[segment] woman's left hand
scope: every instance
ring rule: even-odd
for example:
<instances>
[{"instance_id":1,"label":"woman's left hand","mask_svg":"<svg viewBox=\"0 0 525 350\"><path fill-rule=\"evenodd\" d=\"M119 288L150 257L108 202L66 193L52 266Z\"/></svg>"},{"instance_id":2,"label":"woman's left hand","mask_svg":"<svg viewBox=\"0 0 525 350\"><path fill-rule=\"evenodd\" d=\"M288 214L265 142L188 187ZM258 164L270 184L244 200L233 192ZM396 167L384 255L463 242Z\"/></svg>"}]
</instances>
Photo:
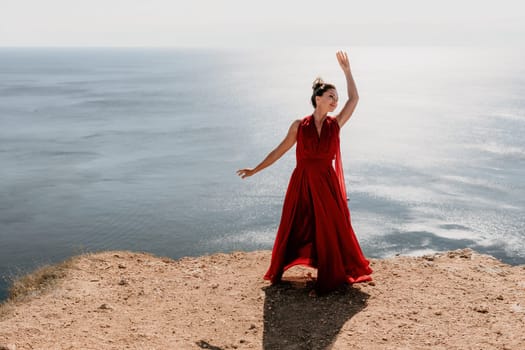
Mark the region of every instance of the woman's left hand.
<instances>
[{"instance_id":1,"label":"woman's left hand","mask_svg":"<svg viewBox=\"0 0 525 350\"><path fill-rule=\"evenodd\" d=\"M340 66L345 73L350 72L350 65L348 57L346 52L342 51L338 51L336 54L336 56Z\"/></svg>"}]
</instances>

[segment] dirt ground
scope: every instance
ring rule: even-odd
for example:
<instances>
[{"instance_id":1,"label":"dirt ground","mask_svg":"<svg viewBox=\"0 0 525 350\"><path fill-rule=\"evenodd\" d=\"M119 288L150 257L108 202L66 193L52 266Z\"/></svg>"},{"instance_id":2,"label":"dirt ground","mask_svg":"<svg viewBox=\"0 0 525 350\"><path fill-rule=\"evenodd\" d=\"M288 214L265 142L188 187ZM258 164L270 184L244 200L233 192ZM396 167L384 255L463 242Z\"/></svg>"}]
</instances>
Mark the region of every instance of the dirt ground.
<instances>
[{"instance_id":1,"label":"dirt ground","mask_svg":"<svg viewBox=\"0 0 525 350\"><path fill-rule=\"evenodd\" d=\"M0 307L0 349L256 349L508 349L516 350L525 349L525 266L508 266L489 256L480 255L469 250L462 250L421 257L399 257L372 261L374 282L345 287L326 296L310 297L315 271L297 266L285 274L285 283L272 287L261 278L269 264L270 251L219 254L197 258L185 258L177 261L141 253L123 252L108 252L84 255L74 258L52 286L9 301Z\"/></svg>"}]
</instances>

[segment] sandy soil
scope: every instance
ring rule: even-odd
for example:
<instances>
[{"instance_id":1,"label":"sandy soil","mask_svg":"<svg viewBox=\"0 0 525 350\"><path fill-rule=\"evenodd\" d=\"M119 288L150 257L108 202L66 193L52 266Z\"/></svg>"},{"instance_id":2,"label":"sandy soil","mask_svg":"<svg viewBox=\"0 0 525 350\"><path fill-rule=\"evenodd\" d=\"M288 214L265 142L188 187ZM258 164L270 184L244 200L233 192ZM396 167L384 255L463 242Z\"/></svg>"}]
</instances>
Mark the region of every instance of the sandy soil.
<instances>
[{"instance_id":1,"label":"sandy soil","mask_svg":"<svg viewBox=\"0 0 525 350\"><path fill-rule=\"evenodd\" d=\"M416 258L404 257L372 261L374 282L347 287L323 297L308 297L312 287L312 270L296 267L284 274L287 282L273 287L261 278L269 263L270 252L220 254L196 258L187 258L176 261L140 253L122 252L107 252L80 256L74 259L67 272L53 287L3 305L0 311L0 349L302 349L525 349L525 266L508 266L491 257L463 250Z\"/></svg>"}]
</instances>

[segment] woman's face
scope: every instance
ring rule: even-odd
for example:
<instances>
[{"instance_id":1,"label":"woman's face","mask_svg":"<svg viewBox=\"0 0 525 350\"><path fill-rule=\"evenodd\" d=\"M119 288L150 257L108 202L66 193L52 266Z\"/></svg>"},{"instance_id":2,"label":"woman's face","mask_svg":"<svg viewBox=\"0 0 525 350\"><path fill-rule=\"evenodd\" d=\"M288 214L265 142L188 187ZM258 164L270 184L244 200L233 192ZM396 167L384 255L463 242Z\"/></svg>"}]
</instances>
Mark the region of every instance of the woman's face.
<instances>
[{"instance_id":1,"label":"woman's face","mask_svg":"<svg viewBox=\"0 0 525 350\"><path fill-rule=\"evenodd\" d=\"M318 96L316 97L317 107L330 112L332 112L337 108L338 102L338 95L336 90L334 89L329 89L322 94L324 95Z\"/></svg>"}]
</instances>

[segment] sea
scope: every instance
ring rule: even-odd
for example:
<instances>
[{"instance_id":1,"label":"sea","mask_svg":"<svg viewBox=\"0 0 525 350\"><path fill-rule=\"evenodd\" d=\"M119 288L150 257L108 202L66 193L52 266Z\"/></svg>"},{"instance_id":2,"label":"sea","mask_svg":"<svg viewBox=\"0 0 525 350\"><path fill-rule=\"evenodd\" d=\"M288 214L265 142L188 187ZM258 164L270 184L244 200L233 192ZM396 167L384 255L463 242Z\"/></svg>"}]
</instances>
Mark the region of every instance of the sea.
<instances>
[{"instance_id":1,"label":"sea","mask_svg":"<svg viewBox=\"0 0 525 350\"><path fill-rule=\"evenodd\" d=\"M311 114L311 83L318 76L337 85L341 103L346 97L345 81L334 54L338 49L347 50L360 96L359 106L341 132L342 152L352 223L365 255L371 258L423 254L462 248L490 254L512 265L525 263L525 49L513 47L413 46L360 46L354 47L242 48L0 48L0 300L6 299L9 281L40 266L59 262L77 254L108 250L143 251L174 259L223 252L271 249L280 218L283 199L295 161L294 148L271 167L242 181L235 170L256 165L282 140L292 122Z\"/></svg>"}]
</instances>

